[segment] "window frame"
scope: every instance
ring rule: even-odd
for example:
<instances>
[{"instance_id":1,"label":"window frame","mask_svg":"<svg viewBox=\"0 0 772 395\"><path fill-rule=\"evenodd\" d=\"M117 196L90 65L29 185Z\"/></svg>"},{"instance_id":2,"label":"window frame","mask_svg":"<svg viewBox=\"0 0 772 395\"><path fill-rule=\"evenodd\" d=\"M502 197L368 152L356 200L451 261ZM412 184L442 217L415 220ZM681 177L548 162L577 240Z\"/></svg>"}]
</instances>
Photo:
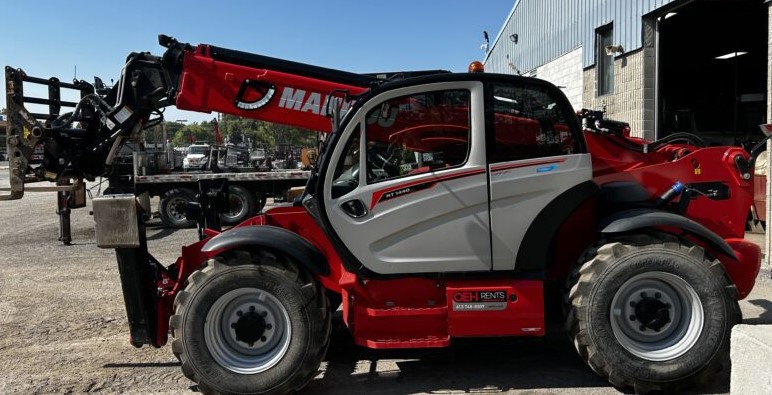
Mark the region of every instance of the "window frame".
<instances>
[{"instance_id":1,"label":"window frame","mask_svg":"<svg viewBox=\"0 0 772 395\"><path fill-rule=\"evenodd\" d=\"M614 58L614 54L606 54L606 46L613 45L614 34L613 23L611 23L596 29L596 68L597 96L612 95L615 91Z\"/></svg>"}]
</instances>

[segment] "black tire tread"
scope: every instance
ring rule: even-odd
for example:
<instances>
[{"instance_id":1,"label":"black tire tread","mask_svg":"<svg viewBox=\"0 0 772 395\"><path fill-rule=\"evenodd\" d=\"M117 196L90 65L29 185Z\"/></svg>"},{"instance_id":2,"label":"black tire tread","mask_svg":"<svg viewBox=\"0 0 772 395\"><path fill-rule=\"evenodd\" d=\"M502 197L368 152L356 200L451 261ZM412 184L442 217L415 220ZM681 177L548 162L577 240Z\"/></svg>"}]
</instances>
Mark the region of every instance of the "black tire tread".
<instances>
[{"instance_id":1,"label":"black tire tread","mask_svg":"<svg viewBox=\"0 0 772 395\"><path fill-rule=\"evenodd\" d=\"M636 393L679 390L686 387L705 385L713 379L716 373L727 367L722 358L715 358L712 364L695 375L679 383L663 383L643 381L624 376L618 368L607 363L604 358L597 353L580 318L586 311L583 300L589 294L596 277L612 264L616 258L634 249L651 247L668 249L682 252L702 262L715 276L723 281L725 297L735 303L729 303L730 326L741 322L741 314L737 300L737 290L719 261L709 256L703 248L683 241L672 235L657 234L655 235L629 235L623 239L611 240L604 240L590 247L572 270L566 281L565 309L565 326L577 352L596 373L607 378L611 384L619 388L633 388ZM728 341L723 346L728 355Z\"/></svg>"},{"instance_id":2,"label":"black tire tread","mask_svg":"<svg viewBox=\"0 0 772 395\"><path fill-rule=\"evenodd\" d=\"M278 271L287 279L293 281L301 288L311 288L313 292L305 303L320 314L325 327L315 333L316 338L309 343L321 345L306 355L292 380L284 383L278 388L270 389L269 393L290 393L300 390L310 382L316 374L329 346L331 329L331 314L324 288L319 286L311 277L301 273L299 267L288 260L268 251L251 252L257 257L252 258L267 270ZM185 310L190 300L190 296L205 284L207 279L234 264L234 261L226 261L221 258L215 258L207 261L197 270L190 275L183 290L179 292L174 301L174 314L170 319L170 326L173 335L182 328L182 318L180 312ZM206 383L201 383L185 354L182 338L174 338L171 344L173 353L181 363L181 369L185 377L197 383L200 391L207 394L219 394L218 390L208 387Z\"/></svg>"}]
</instances>

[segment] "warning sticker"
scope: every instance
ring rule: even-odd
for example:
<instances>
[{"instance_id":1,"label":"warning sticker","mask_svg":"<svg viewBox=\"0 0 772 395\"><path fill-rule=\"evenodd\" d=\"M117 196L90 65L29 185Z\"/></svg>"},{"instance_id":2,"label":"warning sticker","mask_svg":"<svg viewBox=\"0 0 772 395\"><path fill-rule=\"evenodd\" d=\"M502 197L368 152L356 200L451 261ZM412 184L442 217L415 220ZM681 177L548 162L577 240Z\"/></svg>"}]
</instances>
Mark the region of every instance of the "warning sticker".
<instances>
[{"instance_id":1,"label":"warning sticker","mask_svg":"<svg viewBox=\"0 0 772 395\"><path fill-rule=\"evenodd\" d=\"M114 117L117 122L122 124L122 123L126 122L133 113L127 106L123 106L118 112L114 114Z\"/></svg>"}]
</instances>

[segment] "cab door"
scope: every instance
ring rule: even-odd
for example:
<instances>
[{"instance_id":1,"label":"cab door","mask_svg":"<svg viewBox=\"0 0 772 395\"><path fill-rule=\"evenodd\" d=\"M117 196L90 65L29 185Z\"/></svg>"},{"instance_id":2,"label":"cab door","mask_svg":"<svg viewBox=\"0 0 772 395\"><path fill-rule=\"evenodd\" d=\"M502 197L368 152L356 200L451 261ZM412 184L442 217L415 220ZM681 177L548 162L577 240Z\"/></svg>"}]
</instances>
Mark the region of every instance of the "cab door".
<instances>
[{"instance_id":1,"label":"cab door","mask_svg":"<svg viewBox=\"0 0 772 395\"><path fill-rule=\"evenodd\" d=\"M553 86L537 80L515 80L503 79L488 83L488 90L488 156L490 183L490 210L492 237L493 270L512 271L527 271L543 267L551 248L552 236L562 222L561 212L570 210L587 197L585 192L592 179L591 156L585 152L582 134L572 108L561 92Z\"/></svg>"},{"instance_id":2,"label":"cab door","mask_svg":"<svg viewBox=\"0 0 772 395\"><path fill-rule=\"evenodd\" d=\"M330 168L325 176L324 211L336 236L362 265L373 272L385 274L472 271L490 271L492 263L491 256L488 181L485 159L484 85L476 80L436 83L387 91L372 99L357 112L342 133L340 147L332 155Z\"/></svg>"}]
</instances>

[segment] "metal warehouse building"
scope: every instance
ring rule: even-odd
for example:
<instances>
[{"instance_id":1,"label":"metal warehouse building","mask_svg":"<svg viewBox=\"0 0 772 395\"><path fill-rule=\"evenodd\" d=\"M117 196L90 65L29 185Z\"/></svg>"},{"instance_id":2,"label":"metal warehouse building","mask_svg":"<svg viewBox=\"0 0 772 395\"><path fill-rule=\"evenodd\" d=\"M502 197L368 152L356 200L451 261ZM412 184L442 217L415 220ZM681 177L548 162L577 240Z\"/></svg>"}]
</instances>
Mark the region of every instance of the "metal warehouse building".
<instances>
[{"instance_id":1,"label":"metal warehouse building","mask_svg":"<svg viewBox=\"0 0 772 395\"><path fill-rule=\"evenodd\" d=\"M670 133L683 131L694 132L711 142L733 144L763 138L757 126L772 118L772 83L768 73L772 60L771 0L516 0L511 12L485 58L486 71L533 76L550 81L563 89L575 108L605 109L608 118L629 122L635 135L649 139L660 138Z\"/></svg>"}]
</instances>

